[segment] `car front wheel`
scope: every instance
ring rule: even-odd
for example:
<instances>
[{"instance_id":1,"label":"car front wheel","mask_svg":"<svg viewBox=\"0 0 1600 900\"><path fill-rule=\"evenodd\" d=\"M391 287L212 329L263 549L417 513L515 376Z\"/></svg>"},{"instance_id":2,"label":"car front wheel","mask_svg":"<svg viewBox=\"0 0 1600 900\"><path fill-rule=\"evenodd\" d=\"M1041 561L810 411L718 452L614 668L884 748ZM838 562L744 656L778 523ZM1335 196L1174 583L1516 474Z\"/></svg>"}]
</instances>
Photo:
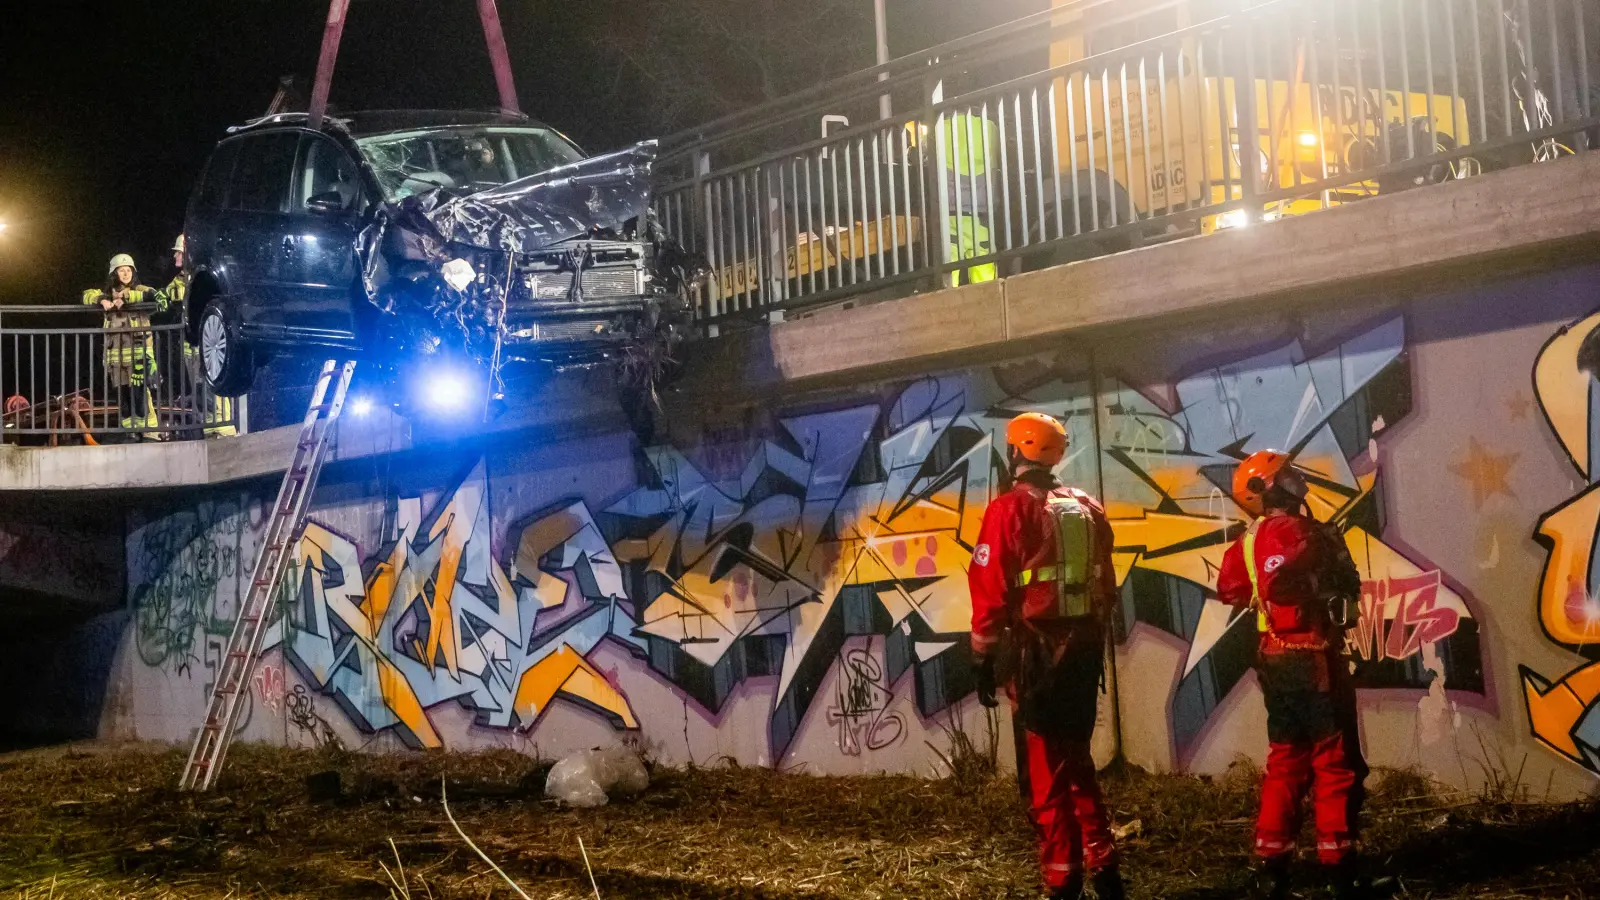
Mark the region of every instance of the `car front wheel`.
<instances>
[{"instance_id":1,"label":"car front wheel","mask_svg":"<svg viewBox=\"0 0 1600 900\"><path fill-rule=\"evenodd\" d=\"M230 322L225 310L218 300L213 300L204 308L198 330L200 360L205 381L214 394L229 397L239 396L248 390L254 374L253 354L249 345L239 338L237 326Z\"/></svg>"}]
</instances>

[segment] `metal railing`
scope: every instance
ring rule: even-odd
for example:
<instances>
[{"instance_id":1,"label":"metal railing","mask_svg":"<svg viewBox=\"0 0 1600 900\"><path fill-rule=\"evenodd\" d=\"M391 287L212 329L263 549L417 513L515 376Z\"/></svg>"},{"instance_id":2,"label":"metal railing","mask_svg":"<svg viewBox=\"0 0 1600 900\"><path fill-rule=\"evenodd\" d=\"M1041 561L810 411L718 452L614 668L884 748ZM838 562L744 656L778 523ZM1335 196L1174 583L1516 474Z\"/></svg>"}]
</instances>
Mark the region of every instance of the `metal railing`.
<instances>
[{"instance_id":1,"label":"metal railing","mask_svg":"<svg viewBox=\"0 0 1600 900\"><path fill-rule=\"evenodd\" d=\"M655 210L665 227L706 258L713 273L696 313L707 324L983 280L1157 241L1321 210L1366 198L1594 148L1600 123L1600 13L1582 0L1080 0L665 139ZM888 95L899 114L881 119L880 97Z\"/></svg>"},{"instance_id":2,"label":"metal railing","mask_svg":"<svg viewBox=\"0 0 1600 900\"><path fill-rule=\"evenodd\" d=\"M49 444L197 438L237 433L236 403L212 395L199 377L198 360L185 348L183 323L120 328L105 328L100 307L62 306L0 306L0 394L4 397L3 440L10 443ZM65 318L72 325L57 325Z\"/></svg>"}]
</instances>

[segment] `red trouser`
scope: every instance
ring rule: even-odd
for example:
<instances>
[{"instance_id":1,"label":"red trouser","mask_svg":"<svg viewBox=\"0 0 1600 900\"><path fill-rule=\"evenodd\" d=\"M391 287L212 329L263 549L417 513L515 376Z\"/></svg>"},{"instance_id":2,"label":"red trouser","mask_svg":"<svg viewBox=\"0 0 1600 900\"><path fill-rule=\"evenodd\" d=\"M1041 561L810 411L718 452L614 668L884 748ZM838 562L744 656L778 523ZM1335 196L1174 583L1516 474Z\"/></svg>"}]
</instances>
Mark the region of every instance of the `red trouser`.
<instances>
[{"instance_id":1,"label":"red trouser","mask_svg":"<svg viewBox=\"0 0 1600 900\"><path fill-rule=\"evenodd\" d=\"M1336 654L1293 654L1265 656L1257 663L1268 712L1269 752L1256 835L1256 854L1265 859L1293 852L1301 824L1301 806L1308 789L1312 796L1319 862L1335 865L1353 853L1367 769L1360 750L1353 689L1343 662Z\"/></svg>"},{"instance_id":2,"label":"red trouser","mask_svg":"<svg viewBox=\"0 0 1600 900\"><path fill-rule=\"evenodd\" d=\"M1108 816L1096 778L1089 742L1058 738L1047 738L1025 730L1024 735L1031 818L1038 836L1041 871L1050 890L1061 888L1075 871L1102 869L1116 862L1116 853Z\"/></svg>"}]
</instances>

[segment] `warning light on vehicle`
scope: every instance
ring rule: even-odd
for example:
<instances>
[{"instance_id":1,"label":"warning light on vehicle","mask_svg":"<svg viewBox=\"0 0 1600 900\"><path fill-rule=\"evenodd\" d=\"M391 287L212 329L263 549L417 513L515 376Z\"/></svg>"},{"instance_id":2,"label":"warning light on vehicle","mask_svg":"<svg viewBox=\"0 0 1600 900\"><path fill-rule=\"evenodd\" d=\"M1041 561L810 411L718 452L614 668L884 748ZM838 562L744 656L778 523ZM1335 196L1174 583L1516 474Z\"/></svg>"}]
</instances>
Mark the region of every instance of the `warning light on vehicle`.
<instances>
[{"instance_id":1,"label":"warning light on vehicle","mask_svg":"<svg viewBox=\"0 0 1600 900\"><path fill-rule=\"evenodd\" d=\"M1313 132L1306 131L1300 133L1298 138L1300 146L1308 148L1313 148L1317 146L1319 142L1319 138L1317 134Z\"/></svg>"},{"instance_id":2,"label":"warning light on vehicle","mask_svg":"<svg viewBox=\"0 0 1600 900\"><path fill-rule=\"evenodd\" d=\"M424 396L426 403L437 411L444 412L459 410L467 405L473 393L473 381L461 372L449 370L442 370L434 373L424 386Z\"/></svg>"},{"instance_id":3,"label":"warning light on vehicle","mask_svg":"<svg viewBox=\"0 0 1600 900\"><path fill-rule=\"evenodd\" d=\"M374 407L373 401L370 397L364 396L359 396L352 399L350 412L357 417L364 417L370 414Z\"/></svg>"}]
</instances>

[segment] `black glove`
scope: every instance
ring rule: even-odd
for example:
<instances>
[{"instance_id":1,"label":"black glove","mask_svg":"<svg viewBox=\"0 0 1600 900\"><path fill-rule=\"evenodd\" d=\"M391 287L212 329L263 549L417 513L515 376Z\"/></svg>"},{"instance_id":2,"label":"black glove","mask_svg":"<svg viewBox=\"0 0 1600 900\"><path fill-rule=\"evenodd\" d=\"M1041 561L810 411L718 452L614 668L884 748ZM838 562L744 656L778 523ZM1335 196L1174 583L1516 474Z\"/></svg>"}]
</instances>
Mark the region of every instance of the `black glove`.
<instances>
[{"instance_id":1,"label":"black glove","mask_svg":"<svg viewBox=\"0 0 1600 900\"><path fill-rule=\"evenodd\" d=\"M978 661L976 673L976 685L980 704L988 709L998 707L997 691L994 658L990 656L985 656Z\"/></svg>"}]
</instances>

